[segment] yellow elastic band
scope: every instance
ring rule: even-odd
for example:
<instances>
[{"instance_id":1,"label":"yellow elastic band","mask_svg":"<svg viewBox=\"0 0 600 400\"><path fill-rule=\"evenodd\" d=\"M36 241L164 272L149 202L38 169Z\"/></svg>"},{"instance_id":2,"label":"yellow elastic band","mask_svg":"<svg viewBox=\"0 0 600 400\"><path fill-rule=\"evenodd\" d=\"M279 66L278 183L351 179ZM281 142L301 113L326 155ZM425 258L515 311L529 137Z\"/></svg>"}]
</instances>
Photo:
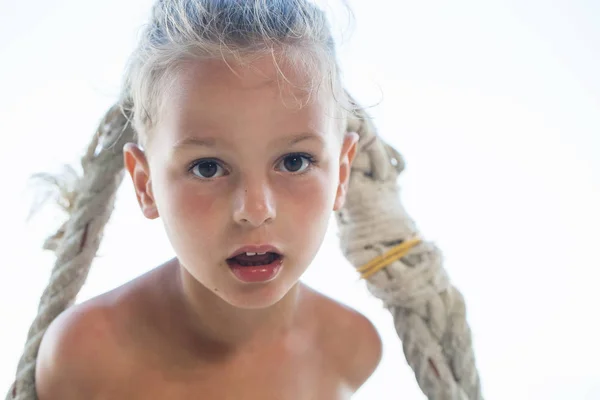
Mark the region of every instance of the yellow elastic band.
<instances>
[{"instance_id":1,"label":"yellow elastic band","mask_svg":"<svg viewBox=\"0 0 600 400\"><path fill-rule=\"evenodd\" d=\"M415 238L403 242L397 246L396 246L384 254L375 258L368 263L358 268L357 271L361 272L361 278L365 279L382 269L393 262L403 257L410 252L412 248L421 242L421 238Z\"/></svg>"}]
</instances>

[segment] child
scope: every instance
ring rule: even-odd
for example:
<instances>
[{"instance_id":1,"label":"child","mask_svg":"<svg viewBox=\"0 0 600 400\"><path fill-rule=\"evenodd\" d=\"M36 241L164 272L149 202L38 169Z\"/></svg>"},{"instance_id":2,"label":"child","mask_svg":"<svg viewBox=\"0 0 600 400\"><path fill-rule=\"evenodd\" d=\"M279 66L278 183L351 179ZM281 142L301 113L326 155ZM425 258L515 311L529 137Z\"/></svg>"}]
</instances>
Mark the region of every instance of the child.
<instances>
[{"instance_id":1,"label":"child","mask_svg":"<svg viewBox=\"0 0 600 400\"><path fill-rule=\"evenodd\" d=\"M387 150L398 171L402 168L400 156L379 142L357 108L340 81L333 41L323 13L305 0L157 0L148 25L126 71L121 100L108 113L83 160L84 175L72 198L71 219L47 245L57 250L58 262L27 344L33 349L23 357L12 397L45 399L165 399L178 398L266 400L285 399L348 399L376 369L381 356L381 340L371 323L363 316L298 282L322 243L331 213L344 208L360 140L362 153ZM123 167L131 177L142 213L148 219L161 218L176 257L123 286L78 305L69 308L83 283L111 210ZM436 393L472 391L473 380L479 394L477 375L457 378L455 383L440 353L421 356L428 374L421 383L427 393L433 375L440 383ZM416 265L435 250L414 238L416 231L408 225L399 237L387 237L388 244L405 246L395 259L403 258L411 248L422 250L405 263ZM354 258L362 265L379 254L383 246L364 243L360 256ZM389 259L368 273L378 276L391 273L377 270L394 261ZM435 280L441 292L451 290L442 278ZM467 331L466 359L470 362L470 336ZM353 174L366 166L357 157ZM344 214L338 214L340 224L344 224ZM345 218L353 217L349 208Z\"/></svg>"}]
</instances>

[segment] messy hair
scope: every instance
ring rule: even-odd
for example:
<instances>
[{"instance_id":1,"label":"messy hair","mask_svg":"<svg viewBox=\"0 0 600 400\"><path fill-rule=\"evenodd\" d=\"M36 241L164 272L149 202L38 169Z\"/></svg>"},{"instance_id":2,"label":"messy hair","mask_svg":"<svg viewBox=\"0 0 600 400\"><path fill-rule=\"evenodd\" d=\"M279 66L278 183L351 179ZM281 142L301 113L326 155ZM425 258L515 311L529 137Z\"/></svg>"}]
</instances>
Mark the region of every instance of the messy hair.
<instances>
[{"instance_id":1,"label":"messy hair","mask_svg":"<svg viewBox=\"0 0 600 400\"><path fill-rule=\"evenodd\" d=\"M429 399L482 400L479 378L475 365L470 330L466 320L465 304L460 292L451 284L441 264L442 257L436 246L421 239L416 227L400 202L397 178L404 168L404 162L400 154L379 136L371 119L343 87L337 62L335 45L325 13L308 0L156 0L150 18L127 64L118 100L103 117L81 160L82 172L59 177L42 175L59 190L59 202L69 217L43 246L55 252L56 260L49 283L42 295L37 315L30 328L24 352L18 365L16 378L7 399L36 400L34 377L37 353L43 336L51 322L74 302L85 281L100 244L104 228L113 210L116 192L124 176L123 147L129 142L143 143L157 125L165 95L178 70L187 60L216 59L250 64L255 57L269 56L277 66L284 62L311 77L303 89L309 96L326 89L334 98L342 132L357 132L361 138L351 170L349 188L344 206L336 212L341 247L344 255L365 279L368 289L390 310L408 362L414 371L420 387ZM277 79L288 81L282 72Z\"/></svg>"},{"instance_id":2,"label":"messy hair","mask_svg":"<svg viewBox=\"0 0 600 400\"><path fill-rule=\"evenodd\" d=\"M324 12L307 0L215 0L207 1L173 0L158 0L152 9L151 20L143 32L138 45L131 56L124 76L122 105L130 105L133 125L139 141L143 142L157 124L165 92L171 84L177 70L186 60L221 59L226 63L233 61L247 65L254 59L265 56L272 58L278 72L278 80L289 83L280 64L302 71L310 79L306 86L297 88L306 91L308 102L318 90L328 90L335 100L337 117L352 108L341 82L334 41L328 21Z\"/></svg>"}]
</instances>

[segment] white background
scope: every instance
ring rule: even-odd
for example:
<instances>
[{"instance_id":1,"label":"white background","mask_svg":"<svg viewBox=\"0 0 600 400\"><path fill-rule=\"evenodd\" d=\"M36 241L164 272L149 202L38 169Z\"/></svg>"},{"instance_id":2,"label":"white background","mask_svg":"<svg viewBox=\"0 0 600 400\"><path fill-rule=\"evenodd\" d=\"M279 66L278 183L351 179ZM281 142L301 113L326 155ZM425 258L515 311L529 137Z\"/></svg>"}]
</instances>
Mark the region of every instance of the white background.
<instances>
[{"instance_id":1,"label":"white background","mask_svg":"<svg viewBox=\"0 0 600 400\"><path fill-rule=\"evenodd\" d=\"M600 255L600 3L594 0L558 1L353 1L357 27L339 52L348 88L365 104L375 104L371 111L383 137L400 150L409 165L401 178L403 202L423 233L442 248L451 279L465 295L486 399L600 399L600 293L598 289ZM0 387L8 388L53 262L52 254L39 250L43 240L62 219L52 207L27 226L25 220L31 195L25 191L28 175L40 171L58 171L62 162L76 163L102 115L116 97L124 63L152 1L0 0L0 208L2 215L0 226ZM355 399L423 399L407 365L387 311L365 291L364 284L339 252L333 225L320 253L303 280L323 292L363 312L374 321L383 338L385 355L379 368ZM138 211L129 181L119 191L119 199L98 259L79 298L83 300L112 288L150 269L172 255L159 222L147 222Z\"/></svg>"}]
</instances>

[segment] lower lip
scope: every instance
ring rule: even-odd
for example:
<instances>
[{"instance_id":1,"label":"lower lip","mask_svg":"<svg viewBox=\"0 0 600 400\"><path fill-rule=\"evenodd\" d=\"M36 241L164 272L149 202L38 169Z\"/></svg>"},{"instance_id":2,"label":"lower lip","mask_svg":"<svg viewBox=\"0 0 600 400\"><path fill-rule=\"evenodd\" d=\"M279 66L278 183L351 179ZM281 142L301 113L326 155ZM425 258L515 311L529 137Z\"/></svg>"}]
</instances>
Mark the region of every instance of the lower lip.
<instances>
[{"instance_id":1,"label":"lower lip","mask_svg":"<svg viewBox=\"0 0 600 400\"><path fill-rule=\"evenodd\" d=\"M271 263L258 266L242 266L233 262L228 262L228 264L235 277L239 280L246 283L260 283L267 282L275 278L281 269L282 267L283 257L280 257Z\"/></svg>"}]
</instances>

